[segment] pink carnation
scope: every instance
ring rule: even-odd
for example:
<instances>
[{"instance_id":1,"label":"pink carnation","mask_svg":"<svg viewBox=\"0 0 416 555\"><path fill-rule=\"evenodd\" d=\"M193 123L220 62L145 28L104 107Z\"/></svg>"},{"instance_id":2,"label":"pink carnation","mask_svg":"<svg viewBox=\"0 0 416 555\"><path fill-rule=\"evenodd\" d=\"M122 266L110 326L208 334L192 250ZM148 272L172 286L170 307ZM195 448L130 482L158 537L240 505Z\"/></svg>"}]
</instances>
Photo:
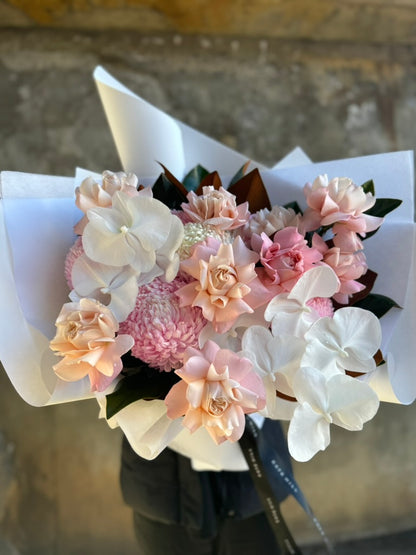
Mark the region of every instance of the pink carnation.
<instances>
[{"instance_id":1,"label":"pink carnation","mask_svg":"<svg viewBox=\"0 0 416 555\"><path fill-rule=\"evenodd\" d=\"M180 306L197 306L202 308L204 317L212 323L216 332L224 333L230 329L240 315L246 313L252 313L254 309L266 303L270 298L269 292L261 283L257 276L255 265L258 259L258 255L246 247L240 237L236 238L232 244L225 244L216 239L209 237L204 243L196 245L190 258L181 262L181 269L192 277L193 281L178 290L177 294L180 298Z\"/></svg>"},{"instance_id":2,"label":"pink carnation","mask_svg":"<svg viewBox=\"0 0 416 555\"><path fill-rule=\"evenodd\" d=\"M335 301L341 304L347 304L350 296L364 289L364 285L356 280L366 273L368 267L364 253L360 251L356 252L342 251L343 241L337 244L338 236L334 236L334 246L330 248L320 236L314 233L313 241L313 245L318 248L323 255L323 261L334 270L340 282L340 287L337 293L332 297Z\"/></svg>"},{"instance_id":3,"label":"pink carnation","mask_svg":"<svg viewBox=\"0 0 416 555\"><path fill-rule=\"evenodd\" d=\"M371 216L364 213L374 205L376 200L372 193L365 193L362 187L356 185L351 179L343 177L336 177L329 181L327 175L320 175L312 184L307 183L304 188L304 193L309 207L305 212L303 218L303 228L307 231L315 230L322 226L331 226L336 223L363 236L368 232L376 229L383 223L383 218Z\"/></svg>"},{"instance_id":4,"label":"pink carnation","mask_svg":"<svg viewBox=\"0 0 416 555\"><path fill-rule=\"evenodd\" d=\"M198 345L199 334L206 322L202 315L200 308L188 306L180 307L176 291L189 282L182 276L177 276L172 282L168 283L159 278L154 279L151 283L141 286L138 293L135 307L126 320L120 324L120 331L131 335L136 340L131 354L153 367L166 371L181 366L184 353L187 347L194 347Z\"/></svg>"},{"instance_id":5,"label":"pink carnation","mask_svg":"<svg viewBox=\"0 0 416 555\"><path fill-rule=\"evenodd\" d=\"M221 187L217 190L212 186L203 187L203 195L196 195L193 191L187 195L188 203L184 203L180 205L191 221L208 224L223 230L231 230L245 225L249 218L248 203L246 202L237 206L236 203L236 197Z\"/></svg>"},{"instance_id":6,"label":"pink carnation","mask_svg":"<svg viewBox=\"0 0 416 555\"><path fill-rule=\"evenodd\" d=\"M262 380L254 371L251 362L246 358L241 357L229 350L220 348L214 341L207 341L201 351L190 347L185 354L183 368L175 372L183 379L173 386L165 399L168 417L174 419L184 416L183 425L193 432L203 425L216 443L220 444L227 440L234 442L239 440L243 433L245 425L245 414L253 413L264 408L265 404L265 390Z\"/></svg>"},{"instance_id":7,"label":"pink carnation","mask_svg":"<svg viewBox=\"0 0 416 555\"><path fill-rule=\"evenodd\" d=\"M293 287L300 277L322 259L322 255L316 248L312 248L307 245L307 242L295 227L288 227L277 232L271 240L266 234L262 233L261 236L253 236L252 242L254 247L260 251L260 260L263 266L264 270L261 275L265 284L270 283L270 286L275 286L275 295L283 291L290 292Z\"/></svg>"}]
</instances>

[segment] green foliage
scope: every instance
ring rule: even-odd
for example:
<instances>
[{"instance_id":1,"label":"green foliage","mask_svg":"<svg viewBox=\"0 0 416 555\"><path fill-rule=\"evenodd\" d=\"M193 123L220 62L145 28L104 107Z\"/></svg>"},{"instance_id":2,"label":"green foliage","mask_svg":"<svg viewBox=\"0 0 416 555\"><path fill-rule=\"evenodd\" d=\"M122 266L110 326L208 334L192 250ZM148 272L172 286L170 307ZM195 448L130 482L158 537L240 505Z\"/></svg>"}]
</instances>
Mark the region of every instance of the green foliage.
<instances>
[{"instance_id":1,"label":"green foliage","mask_svg":"<svg viewBox=\"0 0 416 555\"><path fill-rule=\"evenodd\" d=\"M402 204L402 201L398 199L382 198L378 198L375 203L374 206L366 211L365 214L378 217L383 217L395 209Z\"/></svg>"},{"instance_id":2,"label":"green foliage","mask_svg":"<svg viewBox=\"0 0 416 555\"><path fill-rule=\"evenodd\" d=\"M364 213L368 215L382 218L402 204L402 201L398 199L382 198L378 198L373 207L369 209ZM372 236L377 232L379 228L366 234L365 239L367 239Z\"/></svg>"},{"instance_id":3,"label":"green foliage","mask_svg":"<svg viewBox=\"0 0 416 555\"><path fill-rule=\"evenodd\" d=\"M191 170L185 177L183 181L183 184L188 191L196 191L202 181L209 173L205 168L198 164L198 165Z\"/></svg>"},{"instance_id":4,"label":"green foliage","mask_svg":"<svg viewBox=\"0 0 416 555\"><path fill-rule=\"evenodd\" d=\"M173 372L165 372L152 369L143 364L143 366L137 368L137 370L125 376L120 382L116 390L112 393L106 396L107 401L106 414L107 420L121 410L130 404L138 400L145 400L164 399L167 394L173 385L181 379Z\"/></svg>"},{"instance_id":5,"label":"green foliage","mask_svg":"<svg viewBox=\"0 0 416 555\"><path fill-rule=\"evenodd\" d=\"M370 293L369 295L354 304L354 306L364 309L368 310L380 318L389 311L392 307L401 308L395 301L390 298L383 295Z\"/></svg>"},{"instance_id":6,"label":"green foliage","mask_svg":"<svg viewBox=\"0 0 416 555\"><path fill-rule=\"evenodd\" d=\"M366 182L361 186L363 190L366 194L369 193L371 193L374 197L375 195L375 188L374 181L372 180L370 180Z\"/></svg>"},{"instance_id":7,"label":"green foliage","mask_svg":"<svg viewBox=\"0 0 416 555\"><path fill-rule=\"evenodd\" d=\"M166 175L162 173L159 177L155 183L152 188L153 193L153 197L162 202L171 209L179 209L182 203L186 201L186 197L179 189Z\"/></svg>"},{"instance_id":8,"label":"green foliage","mask_svg":"<svg viewBox=\"0 0 416 555\"><path fill-rule=\"evenodd\" d=\"M229 184L229 187L236 183L246 175L246 171L250 162L249 161L242 165L241 167L233 177L231 180Z\"/></svg>"},{"instance_id":9,"label":"green foliage","mask_svg":"<svg viewBox=\"0 0 416 555\"><path fill-rule=\"evenodd\" d=\"M296 214L300 214L301 215L303 214L301 209L296 201L294 201L284 205L284 208L287 209L293 209Z\"/></svg>"}]
</instances>

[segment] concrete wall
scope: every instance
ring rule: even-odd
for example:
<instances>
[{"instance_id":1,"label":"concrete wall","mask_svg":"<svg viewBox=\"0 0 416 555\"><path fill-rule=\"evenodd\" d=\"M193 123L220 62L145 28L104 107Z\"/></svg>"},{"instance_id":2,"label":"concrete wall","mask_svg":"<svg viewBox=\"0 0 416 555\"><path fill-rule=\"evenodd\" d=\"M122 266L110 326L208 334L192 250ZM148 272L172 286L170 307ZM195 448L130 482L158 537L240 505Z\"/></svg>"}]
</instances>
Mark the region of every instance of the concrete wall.
<instances>
[{"instance_id":1,"label":"concrete wall","mask_svg":"<svg viewBox=\"0 0 416 555\"><path fill-rule=\"evenodd\" d=\"M370 34L349 24L320 26L321 33L301 31L307 24L301 21L289 40L281 38L289 30L266 25L264 35L254 22L267 20L265 9L269 4L281 9L319 5L320 9L307 17L311 28L322 7L336 2L256 2L263 10L252 23L238 27L218 25L218 35L212 22L209 32L190 26L156 24L145 18L139 31L110 29L108 19L97 15L105 9L136 10L138 2L80 2L76 3L0 1L0 146L0 169L71 175L76 165L98 171L120 167L90 72L100 63L132 89L171 114L257 160L271 164L296 145L301 145L315 161L415 147L416 49L409 29L415 12L411 2L342 2L352 11L360 7L373 23ZM39 409L27 406L14 391L4 373L0 372L0 554L49 555L135 553L129 510L123 506L118 486L120 435L97 420L98 408L92 401ZM296 464L297 477L326 530L336 539L390 532L414 527L416 510L416 407L384 405L375 419L359 434L333 429L331 447L308 464ZM292 503L285 510L297 538L311 539L311 527ZM94 11L97 30L82 29L81 10ZM374 9L389 23L384 41L374 19ZM167 14L161 9L158 21L167 21ZM158 2L141 3L155 10ZM181 32L197 29L199 33L192 35ZM247 9L248 2L232 2ZM34 4L43 14L30 11ZM179 10L181 2L171 3Z\"/></svg>"}]
</instances>

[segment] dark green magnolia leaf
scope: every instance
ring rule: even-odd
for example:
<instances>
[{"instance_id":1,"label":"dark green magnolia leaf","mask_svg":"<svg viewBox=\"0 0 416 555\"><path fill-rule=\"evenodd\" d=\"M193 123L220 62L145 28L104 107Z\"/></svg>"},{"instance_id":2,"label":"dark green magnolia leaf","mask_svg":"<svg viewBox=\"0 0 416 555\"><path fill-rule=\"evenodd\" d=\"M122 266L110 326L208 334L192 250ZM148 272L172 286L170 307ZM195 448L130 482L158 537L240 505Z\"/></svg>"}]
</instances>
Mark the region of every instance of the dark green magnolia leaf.
<instances>
[{"instance_id":1,"label":"dark green magnolia leaf","mask_svg":"<svg viewBox=\"0 0 416 555\"><path fill-rule=\"evenodd\" d=\"M152 188L153 193L153 197L162 202L171 209L179 209L182 203L186 201L186 197L179 189L174 183L172 183L165 174L161 174L155 183Z\"/></svg>"},{"instance_id":2,"label":"dark green magnolia leaf","mask_svg":"<svg viewBox=\"0 0 416 555\"><path fill-rule=\"evenodd\" d=\"M395 209L402 204L402 201L398 199L381 198L376 200L374 206L365 212L365 214L378 217L383 217ZM366 234L366 236L362 239L367 239L374 235L378 230L380 228L377 229Z\"/></svg>"},{"instance_id":3,"label":"dark green magnolia leaf","mask_svg":"<svg viewBox=\"0 0 416 555\"><path fill-rule=\"evenodd\" d=\"M106 412L107 420L127 406L135 401L143 399L147 400L164 399L172 386L181 379L173 372L161 372L147 367L124 377L120 382L116 390L112 393L106 396L107 401Z\"/></svg>"},{"instance_id":4,"label":"dark green magnolia leaf","mask_svg":"<svg viewBox=\"0 0 416 555\"><path fill-rule=\"evenodd\" d=\"M402 200L397 199L383 198L377 198L374 206L367 210L365 214L378 217L383 217L395 209L402 204Z\"/></svg>"},{"instance_id":5,"label":"dark green magnolia leaf","mask_svg":"<svg viewBox=\"0 0 416 555\"><path fill-rule=\"evenodd\" d=\"M366 182L361 186L363 190L366 194L369 193L371 193L374 197L375 195L375 188L374 181L372 180L370 180Z\"/></svg>"},{"instance_id":6,"label":"dark green magnolia leaf","mask_svg":"<svg viewBox=\"0 0 416 555\"><path fill-rule=\"evenodd\" d=\"M288 209L290 208L294 210L296 214L303 214L301 209L296 201L294 201L284 205L284 208Z\"/></svg>"},{"instance_id":7,"label":"dark green magnolia leaf","mask_svg":"<svg viewBox=\"0 0 416 555\"><path fill-rule=\"evenodd\" d=\"M208 170L207 170L199 164L191 170L185 177L183 181L183 184L188 191L196 191L201 183L205 176L209 174Z\"/></svg>"},{"instance_id":8,"label":"dark green magnolia leaf","mask_svg":"<svg viewBox=\"0 0 416 555\"><path fill-rule=\"evenodd\" d=\"M250 163L250 161L247 161L237 172L233 177L230 182L228 187L232 186L232 185L238 181L243 178Z\"/></svg>"},{"instance_id":9,"label":"dark green magnolia leaf","mask_svg":"<svg viewBox=\"0 0 416 555\"><path fill-rule=\"evenodd\" d=\"M389 311L392 307L401 308L394 300L390 298L383 295L371 293L361 300L354 304L355 307L358 307L363 309L368 310L380 318Z\"/></svg>"}]
</instances>

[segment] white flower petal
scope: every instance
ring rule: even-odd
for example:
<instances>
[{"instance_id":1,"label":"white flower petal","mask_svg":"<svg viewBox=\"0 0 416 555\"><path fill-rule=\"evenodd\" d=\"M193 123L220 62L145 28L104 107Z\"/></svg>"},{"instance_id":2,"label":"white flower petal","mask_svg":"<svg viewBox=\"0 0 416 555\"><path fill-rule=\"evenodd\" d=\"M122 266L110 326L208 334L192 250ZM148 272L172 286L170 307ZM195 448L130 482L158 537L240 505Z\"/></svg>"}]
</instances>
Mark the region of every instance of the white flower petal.
<instances>
[{"instance_id":1,"label":"white flower petal","mask_svg":"<svg viewBox=\"0 0 416 555\"><path fill-rule=\"evenodd\" d=\"M134 309L138 292L138 287L136 278L133 276L126 281L119 287L111 291L111 301L108 306L114 314L118 322L123 322Z\"/></svg>"},{"instance_id":2,"label":"white flower petal","mask_svg":"<svg viewBox=\"0 0 416 555\"><path fill-rule=\"evenodd\" d=\"M317 313L307 305L307 301L315 297L330 297L339 289L339 281L334 271L328 266L318 266L304 273L295 285L290 293L283 293L278 295L272 299L266 308L264 316L266 320L271 322L272 332L275 336L285 333L301 337L305 334L318 317Z\"/></svg>"},{"instance_id":3,"label":"white flower petal","mask_svg":"<svg viewBox=\"0 0 416 555\"><path fill-rule=\"evenodd\" d=\"M317 367L328 373L331 366L336 363L340 369L362 372L372 371L375 367L373 356L377 351L381 343L381 329L379 320L369 311L353 307L348 307L337 310L333 318L325 317L316 321L305 335L308 346L302 363Z\"/></svg>"},{"instance_id":4,"label":"white flower petal","mask_svg":"<svg viewBox=\"0 0 416 555\"><path fill-rule=\"evenodd\" d=\"M333 418L333 423L348 430L361 430L364 423L373 418L377 412L379 405L379 400L377 395L368 384L346 375L339 375L331 378L328 382L329 409Z\"/></svg>"},{"instance_id":5,"label":"white flower petal","mask_svg":"<svg viewBox=\"0 0 416 555\"><path fill-rule=\"evenodd\" d=\"M300 304L304 305L309 300L315 297L324 297L328 298L333 296L338 291L340 283L334 271L329 266L323 265L311 269L304 273L294 286L288 297L290 299L296 299Z\"/></svg>"},{"instance_id":6,"label":"white flower petal","mask_svg":"<svg viewBox=\"0 0 416 555\"><path fill-rule=\"evenodd\" d=\"M119 322L123 321L134 308L138 290L137 281L134 272L131 267L125 267L121 268L117 267L109 266L92 261L85 255L81 255L74 263L71 276L72 278L74 289L71 293L71 299L83 297L89 297L97 300L108 306L114 313Z\"/></svg>"},{"instance_id":7,"label":"white flower petal","mask_svg":"<svg viewBox=\"0 0 416 555\"><path fill-rule=\"evenodd\" d=\"M289 426L288 435L288 445L291 456L296 460L301 462L305 462L309 460L320 450L325 450L330 442L330 434L329 423L319 414L314 411L307 403L297 407Z\"/></svg>"},{"instance_id":8,"label":"white flower petal","mask_svg":"<svg viewBox=\"0 0 416 555\"><path fill-rule=\"evenodd\" d=\"M131 265L138 273L151 271L156 261L156 253L159 249L162 256L173 260L173 254L181 243L183 232L183 226L179 219L171 214L170 210L160 201L143 195L131 196L119 191L114 194L111 208L96 208L88 211L89 221L85 228L83 238L83 245L86 253L92 260L105 264L117 266Z\"/></svg>"},{"instance_id":9,"label":"white flower petal","mask_svg":"<svg viewBox=\"0 0 416 555\"><path fill-rule=\"evenodd\" d=\"M307 403L314 409L314 411L324 415L328 415L329 402L327 388L327 381L325 377L318 369L309 367L303 367L298 370L293 378L292 384L296 399L300 404Z\"/></svg>"},{"instance_id":10,"label":"white flower petal","mask_svg":"<svg viewBox=\"0 0 416 555\"><path fill-rule=\"evenodd\" d=\"M290 420L293 416L294 412L298 405L296 402L283 399L280 397L276 396L275 382L269 377L263 379L266 392L266 407L261 413L264 417L280 420Z\"/></svg>"},{"instance_id":11,"label":"white flower petal","mask_svg":"<svg viewBox=\"0 0 416 555\"><path fill-rule=\"evenodd\" d=\"M301 362L302 366L317 368L323 374L328 378L336 374L343 373L343 370L339 367L337 363L339 356L339 352L334 348L328 348L330 344L330 340L326 344L315 338L311 338L307 336L308 340Z\"/></svg>"},{"instance_id":12,"label":"white flower petal","mask_svg":"<svg viewBox=\"0 0 416 555\"><path fill-rule=\"evenodd\" d=\"M273 360L268 351L268 344L272 336L269 330L262 326L252 326L245 331L242 340L242 348L245 356L247 356L253 363L259 375L264 376L271 374L274 372Z\"/></svg>"},{"instance_id":13,"label":"white flower petal","mask_svg":"<svg viewBox=\"0 0 416 555\"><path fill-rule=\"evenodd\" d=\"M345 307L335 312L333 320L333 326L336 327L336 332L340 342L345 350L352 351L357 358L363 360L370 358L376 353L380 346L382 337L381 327L379 319L369 311L354 307Z\"/></svg>"}]
</instances>

